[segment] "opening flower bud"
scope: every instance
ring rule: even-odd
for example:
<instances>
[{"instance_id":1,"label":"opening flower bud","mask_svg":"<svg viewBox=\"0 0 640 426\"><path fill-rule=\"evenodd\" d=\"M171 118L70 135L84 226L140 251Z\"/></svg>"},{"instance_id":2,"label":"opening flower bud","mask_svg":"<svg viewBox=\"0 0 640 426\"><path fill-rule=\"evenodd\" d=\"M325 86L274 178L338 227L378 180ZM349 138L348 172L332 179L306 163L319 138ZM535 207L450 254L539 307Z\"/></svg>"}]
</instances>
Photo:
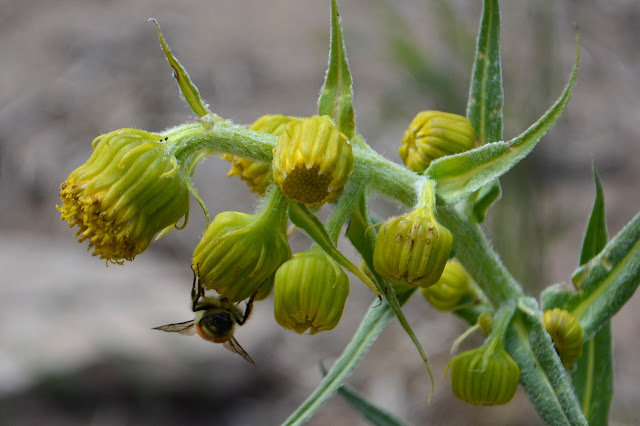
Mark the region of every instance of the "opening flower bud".
<instances>
[{"instance_id":1,"label":"opening flower bud","mask_svg":"<svg viewBox=\"0 0 640 426\"><path fill-rule=\"evenodd\" d=\"M552 338L554 344L564 366L566 367L572 365L578 357L582 356L584 339L584 333L580 323L574 315L565 310L557 308L545 311L542 318L543 325Z\"/></svg>"},{"instance_id":2,"label":"opening flower bud","mask_svg":"<svg viewBox=\"0 0 640 426\"><path fill-rule=\"evenodd\" d=\"M374 250L373 260L375 271L384 277L392 280L397 279L405 280L409 285L427 287L436 283L440 278L451 253L453 241L453 236L448 229L437 222L433 213L430 209L421 207L410 213L388 219L380 228Z\"/></svg>"},{"instance_id":3,"label":"opening flower bud","mask_svg":"<svg viewBox=\"0 0 640 426\"><path fill-rule=\"evenodd\" d=\"M277 321L280 325L301 334L308 330L312 335L322 331L331 330L339 323L349 291L349 280L346 274L337 263L321 250L316 247L309 251L297 254L290 260L284 263L276 272L274 290L274 314Z\"/></svg>"},{"instance_id":4,"label":"opening flower bud","mask_svg":"<svg viewBox=\"0 0 640 426\"><path fill-rule=\"evenodd\" d=\"M464 298L473 299L476 295L474 289L471 284L471 278L461 264L456 260L449 260L446 264L439 280L433 285L426 288L422 288L422 293L426 300L436 309L443 312L451 311L459 307Z\"/></svg>"},{"instance_id":5,"label":"opening flower bud","mask_svg":"<svg viewBox=\"0 0 640 426\"><path fill-rule=\"evenodd\" d=\"M502 405L507 403L513 398L519 382L520 374L520 368L504 349L501 345L494 345L487 343L480 347L460 354L450 361L446 368L451 370L451 384L453 393L457 398L474 405Z\"/></svg>"},{"instance_id":6,"label":"opening flower bud","mask_svg":"<svg viewBox=\"0 0 640 426\"><path fill-rule=\"evenodd\" d=\"M274 151L273 164L273 176L275 182L286 196L295 201L311 206L319 206L325 203L335 201L342 193L349 176L353 170L353 156L351 144L347 139L335 126L332 120L327 116L314 116L289 123L279 139Z\"/></svg>"},{"instance_id":7,"label":"opening flower bud","mask_svg":"<svg viewBox=\"0 0 640 426\"><path fill-rule=\"evenodd\" d=\"M239 176L251 189L251 191L263 196L267 188L272 181L272 175L271 163L257 161L246 159L228 154L221 156L232 163L227 176ZM288 123L299 118L282 115L264 115L254 122L249 128L258 132L269 133L279 137L283 133Z\"/></svg>"},{"instance_id":8,"label":"opening flower bud","mask_svg":"<svg viewBox=\"0 0 640 426\"><path fill-rule=\"evenodd\" d=\"M416 172L424 172L433 160L448 155L460 153L476 147L476 139L472 124L464 117L459 115L437 111L423 111L418 113L405 132L399 152L400 156L407 167Z\"/></svg>"},{"instance_id":9,"label":"opening flower bud","mask_svg":"<svg viewBox=\"0 0 640 426\"><path fill-rule=\"evenodd\" d=\"M147 248L157 233L174 224L189 212L188 191L183 174L179 172L178 163L171 151L175 136L179 130L161 135L134 129L121 129L100 136L93 141L94 151L88 161L73 171L61 186L62 206L58 206L62 219L68 222L70 227L79 226L76 236L80 242L89 241L89 250L93 249L93 255L117 263L132 259Z\"/></svg>"},{"instance_id":10,"label":"opening flower bud","mask_svg":"<svg viewBox=\"0 0 640 426\"><path fill-rule=\"evenodd\" d=\"M261 212L253 215L237 212L224 212L218 215L205 231L193 254L194 269L198 272L203 286L216 291L232 303L247 299L255 292L266 298L270 292L271 280L278 267L292 256L286 237L286 199L276 189L270 195Z\"/></svg>"}]
</instances>

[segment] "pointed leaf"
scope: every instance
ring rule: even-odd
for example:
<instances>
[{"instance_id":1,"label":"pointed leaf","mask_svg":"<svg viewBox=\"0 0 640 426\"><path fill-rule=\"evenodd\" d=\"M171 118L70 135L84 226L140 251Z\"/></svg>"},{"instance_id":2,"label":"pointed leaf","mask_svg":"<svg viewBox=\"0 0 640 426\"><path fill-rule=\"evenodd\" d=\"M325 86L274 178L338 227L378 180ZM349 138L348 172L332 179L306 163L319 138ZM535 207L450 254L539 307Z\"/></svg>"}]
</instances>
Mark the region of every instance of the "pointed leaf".
<instances>
[{"instance_id":1,"label":"pointed leaf","mask_svg":"<svg viewBox=\"0 0 640 426\"><path fill-rule=\"evenodd\" d=\"M435 385L429 361L421 345L403 313L395 291L392 285L384 278L377 274L373 266L373 253L376 240L376 233L375 228L368 218L366 202L366 196L362 192L359 202L351 216L349 226L347 230L347 235L354 246L362 255L371 273L375 278L386 300L390 305L394 311L402 327L412 340L418 351L428 372L431 383L430 400L433 394Z\"/></svg>"},{"instance_id":2,"label":"pointed leaf","mask_svg":"<svg viewBox=\"0 0 640 426\"><path fill-rule=\"evenodd\" d=\"M505 173L521 160L526 157L545 134L556 122L567 105L576 81L580 55L578 38L575 62L569 81L561 96L551 108L541 118L522 134L510 141L489 143L479 148L459 154L443 157L432 162L425 174L438 182L437 189L437 195L440 202L447 204L455 202L477 190Z\"/></svg>"},{"instance_id":3,"label":"pointed leaf","mask_svg":"<svg viewBox=\"0 0 640 426\"><path fill-rule=\"evenodd\" d=\"M473 126L474 130L482 145L502 140L503 122L503 104L504 100L500 48L500 16L498 0L485 0L484 4L480 30L477 41L475 61L473 69L472 78L467 109L467 117Z\"/></svg>"},{"instance_id":4,"label":"pointed leaf","mask_svg":"<svg viewBox=\"0 0 640 426\"><path fill-rule=\"evenodd\" d=\"M350 342L318 387L283 424L289 426L304 424L343 384L353 371L366 352L373 343L389 321L395 317L394 312L389 303L374 301ZM399 296L399 302L403 305L416 290L412 290Z\"/></svg>"},{"instance_id":5,"label":"pointed leaf","mask_svg":"<svg viewBox=\"0 0 640 426\"><path fill-rule=\"evenodd\" d=\"M376 284L361 270L348 260L337 248L322 224L317 218L305 205L294 202L289 202L289 216L293 224L302 229L334 260L339 264L362 280L377 296L380 296L380 291Z\"/></svg>"},{"instance_id":6,"label":"pointed leaf","mask_svg":"<svg viewBox=\"0 0 640 426\"><path fill-rule=\"evenodd\" d=\"M576 315L582 326L585 334L585 340L592 338L597 331L632 297L640 282L640 213L624 227L605 247L598 255L584 265L580 266L573 274L573 283L581 290L577 293L568 293L558 285L552 286L545 290L542 295L543 306L566 309Z\"/></svg>"},{"instance_id":7,"label":"pointed leaf","mask_svg":"<svg viewBox=\"0 0 640 426\"><path fill-rule=\"evenodd\" d=\"M325 81L318 102L318 115L329 115L334 121L341 132L350 140L355 136L355 116L353 104L352 78L346 54L346 49L343 36L341 21L336 0L331 0L331 37L328 69L325 77Z\"/></svg>"},{"instance_id":8,"label":"pointed leaf","mask_svg":"<svg viewBox=\"0 0 640 426\"><path fill-rule=\"evenodd\" d=\"M155 24L160 41L167 60L173 69L173 74L184 97L187 102L192 109L198 116L202 117L211 113L201 98L198 89L192 82L188 74L184 68L180 63L173 55L168 46L161 32L159 25L155 19L149 19Z\"/></svg>"},{"instance_id":9,"label":"pointed leaf","mask_svg":"<svg viewBox=\"0 0 640 426\"><path fill-rule=\"evenodd\" d=\"M342 385L338 390L338 392L351 406L365 417L372 425L381 426L402 426L405 424L393 415L385 410L369 401L357 392L345 385ZM327 375L327 371L321 364L321 372L323 377Z\"/></svg>"},{"instance_id":10,"label":"pointed leaf","mask_svg":"<svg viewBox=\"0 0 640 426\"><path fill-rule=\"evenodd\" d=\"M592 210L588 225L586 230L580 257L579 265L583 265L597 255L606 245L608 241L608 236L606 223L604 199L601 183L597 170L594 165L593 170L596 188L596 198Z\"/></svg>"}]
</instances>

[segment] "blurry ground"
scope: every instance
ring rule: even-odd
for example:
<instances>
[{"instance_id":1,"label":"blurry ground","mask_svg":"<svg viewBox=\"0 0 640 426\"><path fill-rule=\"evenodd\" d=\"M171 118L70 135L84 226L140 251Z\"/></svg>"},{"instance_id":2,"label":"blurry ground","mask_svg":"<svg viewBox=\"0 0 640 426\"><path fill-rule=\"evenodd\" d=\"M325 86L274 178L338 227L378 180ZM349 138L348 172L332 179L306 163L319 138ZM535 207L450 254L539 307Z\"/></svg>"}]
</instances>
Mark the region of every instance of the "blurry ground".
<instances>
[{"instance_id":1,"label":"blurry ground","mask_svg":"<svg viewBox=\"0 0 640 426\"><path fill-rule=\"evenodd\" d=\"M235 355L197 339L154 332L150 327L189 319L190 257L204 222L195 205L188 229L170 234L130 264L110 267L87 254L55 210L60 182L90 155L90 142L96 135L125 126L157 130L194 118L179 96L148 17L158 18L169 43L216 114L247 124L263 113L313 115L327 60L329 1L259 0L160 1L144 0L0 0L0 393L0 424L170 424L198 422L225 425L280 424L319 382L318 362L331 363L339 354L372 300L362 284L354 281L344 318L336 330L313 337L283 331L273 321L271 300L258 304L252 319L236 335L258 364L254 369ZM508 265L534 295L547 284L568 280L577 262L582 235L594 196L591 163L599 167L605 192L610 235L614 235L640 208L640 140L637 121L640 117L640 6L636 0L536 2L520 0L503 4L503 57L506 88L505 137L512 137L532 123L558 97L573 61L574 25L582 30L583 56L578 85L565 115L526 162L503 179L504 199L490 211L489 232ZM395 1L351 0L340 5L355 84L359 128L372 146L398 161L397 145L408 121L420 109L442 109L463 114L481 2ZM433 363L437 388L430 406L425 402L429 386L417 353L395 322L382 334L348 383L410 424L541 424L521 389L513 402L502 408L476 408L454 399L443 376L450 344L465 328L454 316L436 314L416 297L407 307L407 314ZM637 361L640 302L637 294L613 321L616 382L610 424L640 424L640 367ZM250 211L254 200L241 182L225 178L227 164L213 158L197 170L196 182L213 215L225 210ZM345 403L335 396L308 423L315 425L365 424ZM308 242L299 234L292 239L295 250L304 250ZM380 215L395 214L396 206L380 204Z\"/></svg>"}]
</instances>

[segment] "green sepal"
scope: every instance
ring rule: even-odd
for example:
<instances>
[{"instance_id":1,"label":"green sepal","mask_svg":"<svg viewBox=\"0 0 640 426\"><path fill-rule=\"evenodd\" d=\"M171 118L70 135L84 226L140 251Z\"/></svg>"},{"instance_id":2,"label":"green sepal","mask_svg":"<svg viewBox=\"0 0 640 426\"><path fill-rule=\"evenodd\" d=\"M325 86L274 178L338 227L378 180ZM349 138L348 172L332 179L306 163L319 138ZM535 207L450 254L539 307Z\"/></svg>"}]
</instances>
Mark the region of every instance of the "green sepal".
<instances>
[{"instance_id":1,"label":"green sepal","mask_svg":"<svg viewBox=\"0 0 640 426\"><path fill-rule=\"evenodd\" d=\"M481 145L502 140L503 136L503 113L504 97L500 49L500 13L498 0L484 0L480 29L477 40L475 60L472 75L467 110L467 117L472 125ZM482 223L490 206L501 197L501 188L499 180L495 179L475 192L469 199L467 203L472 205L472 220L478 223Z\"/></svg>"},{"instance_id":2,"label":"green sepal","mask_svg":"<svg viewBox=\"0 0 640 426\"><path fill-rule=\"evenodd\" d=\"M200 96L198 89L192 82L188 74L184 68L180 63L173 55L168 46L161 32L158 22L153 18L148 20L151 21L155 24L160 41L167 60L173 69L173 75L177 82L181 92L189 105L196 114L201 117L212 113L211 112L204 103Z\"/></svg>"},{"instance_id":3,"label":"green sepal","mask_svg":"<svg viewBox=\"0 0 640 426\"><path fill-rule=\"evenodd\" d=\"M450 204L457 201L488 184L505 173L521 160L526 157L540 140L555 123L565 109L576 82L580 56L580 49L579 36L577 33L576 56L572 72L568 83L559 99L540 119L519 136L507 142L494 142L466 152L441 158L432 162L424 174L437 181L437 196L440 203Z\"/></svg>"},{"instance_id":4,"label":"green sepal","mask_svg":"<svg viewBox=\"0 0 640 426\"><path fill-rule=\"evenodd\" d=\"M371 402L357 392L346 385L343 385L338 388L338 394L357 411L363 415L367 421L376 426L403 426L406 424L392 414ZM321 373L324 378L327 374L327 370L321 363L320 367Z\"/></svg>"},{"instance_id":5,"label":"green sepal","mask_svg":"<svg viewBox=\"0 0 640 426\"><path fill-rule=\"evenodd\" d=\"M313 393L283 422L283 426L302 425L340 388L356 367L361 359L382 331L387 323L395 317L394 309L385 301L381 304L376 299L371 306L356 332L347 346L322 381L315 389ZM398 296L399 303L404 305L416 289L412 289Z\"/></svg>"},{"instance_id":6,"label":"green sepal","mask_svg":"<svg viewBox=\"0 0 640 426\"><path fill-rule=\"evenodd\" d=\"M536 300L528 297L518 299L517 310L508 329L505 342L507 350L520 367L521 371L520 381L541 416L547 424L560 425L587 425L571 385L570 379L557 354L550 336L543 327L540 312Z\"/></svg>"},{"instance_id":7,"label":"green sepal","mask_svg":"<svg viewBox=\"0 0 640 426\"><path fill-rule=\"evenodd\" d=\"M318 115L329 115L334 121L338 129L350 140L355 136L355 114L353 106L352 78L346 54L346 49L343 36L341 21L336 0L331 0L331 29L329 62L324 84L318 102Z\"/></svg>"}]
</instances>

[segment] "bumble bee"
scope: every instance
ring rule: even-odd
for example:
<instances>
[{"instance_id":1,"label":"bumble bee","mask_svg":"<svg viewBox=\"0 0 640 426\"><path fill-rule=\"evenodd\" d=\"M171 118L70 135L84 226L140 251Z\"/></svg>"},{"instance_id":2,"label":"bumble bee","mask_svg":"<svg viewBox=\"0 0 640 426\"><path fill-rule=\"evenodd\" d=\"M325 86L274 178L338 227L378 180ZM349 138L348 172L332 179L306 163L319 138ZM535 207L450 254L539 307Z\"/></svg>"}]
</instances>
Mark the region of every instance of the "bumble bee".
<instances>
[{"instance_id":1,"label":"bumble bee","mask_svg":"<svg viewBox=\"0 0 640 426\"><path fill-rule=\"evenodd\" d=\"M192 301L192 310L196 315L194 320L154 327L154 329L186 335L192 335L197 334L205 340L217 343L222 343L225 348L241 356L247 361L255 365L252 359L233 336L235 324L242 326L247 320L252 310L253 302L257 292L252 295L247 304L244 314L240 308L229 301L224 297L205 297L205 290L200 281L198 272L192 268L194 272L194 279L191 293Z\"/></svg>"}]
</instances>

